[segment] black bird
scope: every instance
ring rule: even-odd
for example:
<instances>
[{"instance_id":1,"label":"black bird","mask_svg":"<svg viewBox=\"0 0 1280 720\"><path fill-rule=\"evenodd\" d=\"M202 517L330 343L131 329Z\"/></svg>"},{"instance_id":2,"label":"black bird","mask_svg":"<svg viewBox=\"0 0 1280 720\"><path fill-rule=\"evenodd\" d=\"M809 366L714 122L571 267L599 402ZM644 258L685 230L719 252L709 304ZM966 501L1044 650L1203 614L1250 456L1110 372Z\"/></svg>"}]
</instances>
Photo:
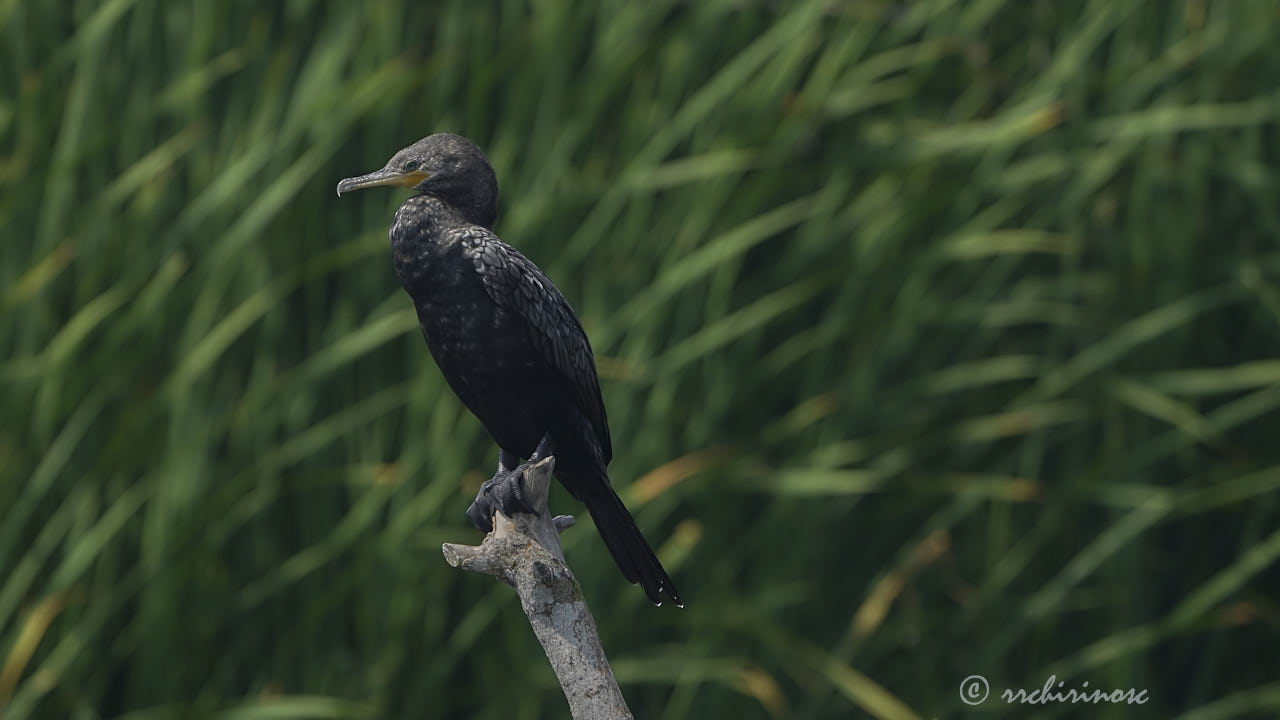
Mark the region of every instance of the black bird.
<instances>
[{"instance_id":1,"label":"black bird","mask_svg":"<svg viewBox=\"0 0 1280 720\"><path fill-rule=\"evenodd\" d=\"M584 502L609 550L627 580L640 584L651 601L660 604L663 593L680 606L678 592L610 483L606 468L612 457L611 439L589 340L569 303L536 264L498 238L492 228L497 216L498 187L496 174L477 145L458 135L439 132L399 151L378 171L339 182L337 192L380 186L408 187L417 191L397 210L389 235L396 274L414 303L428 348L452 390L483 424L499 447L498 470L481 488L467 515L478 529L489 532L495 505L508 515L527 509L518 489L520 458L532 461L554 454L556 475L574 497Z\"/></svg>"}]
</instances>

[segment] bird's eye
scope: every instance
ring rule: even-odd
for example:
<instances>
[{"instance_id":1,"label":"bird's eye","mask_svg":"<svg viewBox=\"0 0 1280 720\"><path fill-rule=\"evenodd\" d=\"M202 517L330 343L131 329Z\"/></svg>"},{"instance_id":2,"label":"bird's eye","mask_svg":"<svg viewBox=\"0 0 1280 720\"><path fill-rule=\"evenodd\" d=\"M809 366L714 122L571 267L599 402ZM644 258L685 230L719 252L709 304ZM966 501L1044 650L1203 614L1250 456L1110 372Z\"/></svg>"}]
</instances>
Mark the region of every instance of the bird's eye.
<instances>
[{"instance_id":1,"label":"bird's eye","mask_svg":"<svg viewBox=\"0 0 1280 720\"><path fill-rule=\"evenodd\" d=\"M411 172L416 170L419 166L419 162L415 160L410 160L404 167L405 172Z\"/></svg>"}]
</instances>

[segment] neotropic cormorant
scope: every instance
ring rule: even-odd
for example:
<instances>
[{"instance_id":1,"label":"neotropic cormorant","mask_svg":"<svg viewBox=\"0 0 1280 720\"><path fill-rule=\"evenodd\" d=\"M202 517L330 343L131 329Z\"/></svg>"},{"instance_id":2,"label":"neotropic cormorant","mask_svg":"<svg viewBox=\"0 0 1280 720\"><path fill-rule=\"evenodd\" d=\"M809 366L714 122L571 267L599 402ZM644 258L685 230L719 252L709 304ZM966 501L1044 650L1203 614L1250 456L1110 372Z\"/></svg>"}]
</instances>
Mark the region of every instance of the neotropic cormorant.
<instances>
[{"instance_id":1,"label":"neotropic cormorant","mask_svg":"<svg viewBox=\"0 0 1280 720\"><path fill-rule=\"evenodd\" d=\"M498 185L494 171L477 145L456 134L433 134L396 153L380 171L340 181L337 192L379 186L401 186L418 191L397 210L389 235L396 274L413 301L427 345L450 387L487 429L499 447L498 472L483 484L467 515L479 529L489 532L495 505L508 515L527 509L519 493L519 460L556 456L555 474L574 497L584 502L615 561L628 581L640 584L651 601L659 604L663 593L680 606L679 594L609 481L606 467L613 454L591 346L572 308L543 272L522 254L499 239L492 228L497 216Z\"/></svg>"}]
</instances>

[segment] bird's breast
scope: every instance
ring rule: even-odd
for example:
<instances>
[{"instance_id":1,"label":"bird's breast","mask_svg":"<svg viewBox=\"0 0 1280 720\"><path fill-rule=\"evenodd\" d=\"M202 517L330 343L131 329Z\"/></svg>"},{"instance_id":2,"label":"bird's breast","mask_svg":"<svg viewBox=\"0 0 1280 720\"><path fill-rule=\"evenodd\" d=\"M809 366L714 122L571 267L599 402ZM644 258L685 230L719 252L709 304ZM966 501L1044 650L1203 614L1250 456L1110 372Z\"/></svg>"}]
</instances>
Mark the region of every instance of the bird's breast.
<instances>
[{"instance_id":1,"label":"bird's breast","mask_svg":"<svg viewBox=\"0 0 1280 720\"><path fill-rule=\"evenodd\" d=\"M467 376L491 373L517 373L523 365L529 365L533 356L526 331L519 319L493 301L476 271L474 263L456 247L426 251L425 255L410 254L397 259L397 270L405 289L414 301L422 330L433 356L445 371Z\"/></svg>"}]
</instances>

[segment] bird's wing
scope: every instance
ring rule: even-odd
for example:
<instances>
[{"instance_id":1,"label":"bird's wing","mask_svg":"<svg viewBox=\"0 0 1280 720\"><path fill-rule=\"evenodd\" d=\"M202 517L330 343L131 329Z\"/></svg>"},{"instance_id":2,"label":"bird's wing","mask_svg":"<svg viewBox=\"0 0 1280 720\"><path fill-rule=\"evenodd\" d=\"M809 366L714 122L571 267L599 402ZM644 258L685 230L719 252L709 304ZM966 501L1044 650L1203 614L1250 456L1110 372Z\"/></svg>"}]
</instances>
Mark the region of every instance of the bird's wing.
<instances>
[{"instance_id":1,"label":"bird's wing","mask_svg":"<svg viewBox=\"0 0 1280 720\"><path fill-rule=\"evenodd\" d=\"M592 423L606 464L612 457L611 441L592 350L584 330L572 307L555 286L535 264L515 249L502 241L492 231L476 226L460 229L463 251L472 259L490 297L501 307L522 317L531 342L545 363L559 376L580 410Z\"/></svg>"}]
</instances>

